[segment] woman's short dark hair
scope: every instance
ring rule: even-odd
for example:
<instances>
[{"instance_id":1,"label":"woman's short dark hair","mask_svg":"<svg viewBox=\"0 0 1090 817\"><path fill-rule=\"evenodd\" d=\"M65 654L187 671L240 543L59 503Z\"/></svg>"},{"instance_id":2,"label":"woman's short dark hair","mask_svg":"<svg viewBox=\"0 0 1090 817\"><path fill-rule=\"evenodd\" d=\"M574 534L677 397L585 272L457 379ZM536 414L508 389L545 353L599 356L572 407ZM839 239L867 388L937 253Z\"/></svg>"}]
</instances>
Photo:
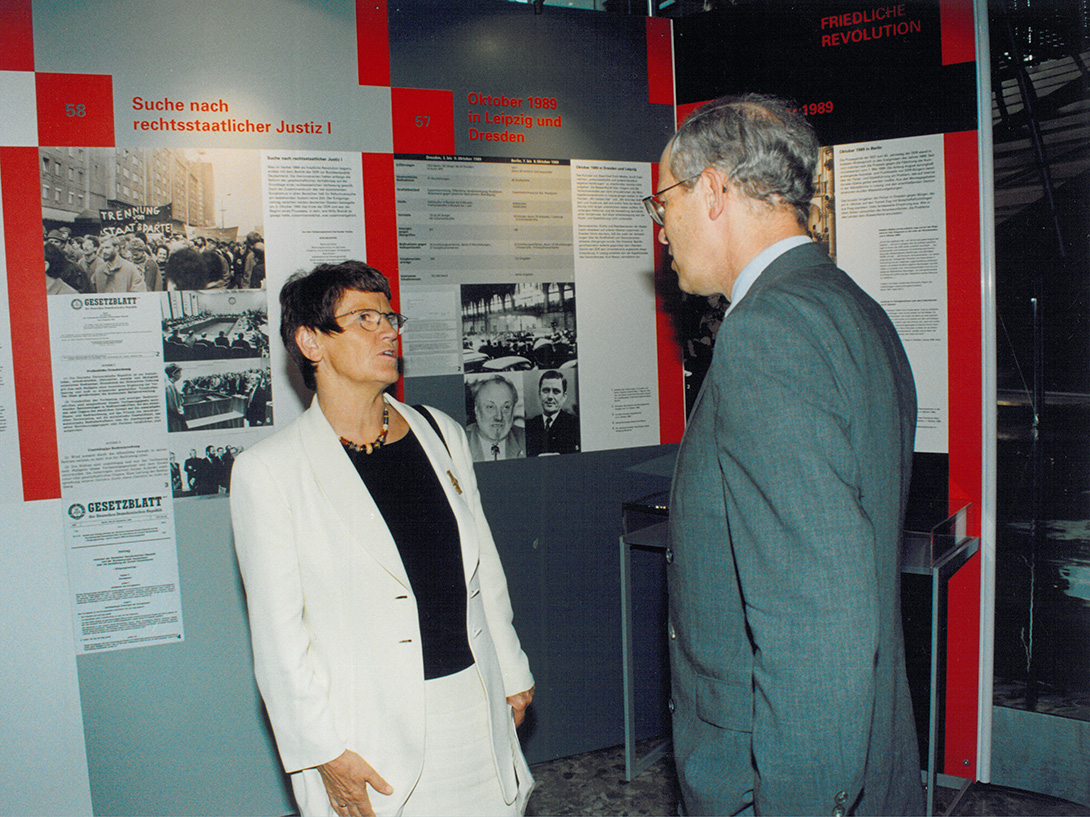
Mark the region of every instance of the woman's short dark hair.
<instances>
[{"instance_id":1,"label":"woman's short dark hair","mask_svg":"<svg viewBox=\"0 0 1090 817\"><path fill-rule=\"evenodd\" d=\"M317 366L303 354L295 340L297 329L304 327L329 334L345 331L335 320L335 308L345 293L350 290L379 293L391 298L390 284L381 272L361 261L349 260L338 264L320 264L309 273L299 272L290 277L280 290L281 318L281 337L289 355L299 369L306 387L316 389L315 371Z\"/></svg>"}]
</instances>

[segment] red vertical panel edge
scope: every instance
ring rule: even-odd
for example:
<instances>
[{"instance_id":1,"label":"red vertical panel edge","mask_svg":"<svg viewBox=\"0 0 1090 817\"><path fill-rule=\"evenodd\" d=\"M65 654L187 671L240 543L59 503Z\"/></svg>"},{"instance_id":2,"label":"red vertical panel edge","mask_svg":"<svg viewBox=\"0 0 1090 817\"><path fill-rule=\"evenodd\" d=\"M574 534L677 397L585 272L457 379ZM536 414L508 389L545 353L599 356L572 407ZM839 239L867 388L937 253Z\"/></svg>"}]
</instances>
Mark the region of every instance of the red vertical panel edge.
<instances>
[{"instance_id":1,"label":"red vertical panel edge","mask_svg":"<svg viewBox=\"0 0 1090 817\"><path fill-rule=\"evenodd\" d=\"M975 30L973 6L972 0L940 0L940 21L942 52L942 65L948 65L974 61L976 57L975 50Z\"/></svg>"},{"instance_id":2,"label":"red vertical panel edge","mask_svg":"<svg viewBox=\"0 0 1090 817\"><path fill-rule=\"evenodd\" d=\"M705 100L700 102L688 103L677 106L676 113L676 126L679 128L692 113L704 104L710 100Z\"/></svg>"},{"instance_id":3,"label":"red vertical panel edge","mask_svg":"<svg viewBox=\"0 0 1090 817\"><path fill-rule=\"evenodd\" d=\"M947 292L948 304L956 306L957 314L948 316L949 438L949 495L951 504L974 503L974 512L970 514L970 534L979 535L980 504L982 493L982 390L983 386L982 355L980 205L978 182L978 135L975 130L944 135L944 154L946 199ZM951 581L948 616L945 757L945 773L975 779L979 698L980 560L979 554Z\"/></svg>"},{"instance_id":4,"label":"red vertical panel edge","mask_svg":"<svg viewBox=\"0 0 1090 817\"><path fill-rule=\"evenodd\" d=\"M396 222L396 199L393 155L381 153L363 153L362 158L364 207L367 255L367 263L383 272L389 280L391 288L391 303L394 310L400 311L398 252ZM395 390L397 396L400 400L403 395L403 381L399 380Z\"/></svg>"},{"instance_id":5,"label":"red vertical panel edge","mask_svg":"<svg viewBox=\"0 0 1090 817\"><path fill-rule=\"evenodd\" d=\"M31 0L0 0L0 70L11 71L34 71L33 33Z\"/></svg>"},{"instance_id":6,"label":"red vertical panel edge","mask_svg":"<svg viewBox=\"0 0 1090 817\"><path fill-rule=\"evenodd\" d=\"M677 343L673 324L661 294L660 277L673 274L666 261L665 247L659 242L658 237L661 226L653 225L655 284L656 326L660 444L679 443L684 433L686 417L684 378L681 350ZM658 189L658 164L651 164L652 190Z\"/></svg>"},{"instance_id":7,"label":"red vertical panel edge","mask_svg":"<svg viewBox=\"0 0 1090 817\"><path fill-rule=\"evenodd\" d=\"M0 204L3 208L14 386L17 411L24 500L28 501L57 498L61 496L53 394L47 301L42 274L44 259L41 237L42 213L40 206L38 152L37 147L2 147L0 151Z\"/></svg>"},{"instance_id":8,"label":"red vertical panel edge","mask_svg":"<svg viewBox=\"0 0 1090 817\"><path fill-rule=\"evenodd\" d=\"M646 21L646 43L649 104L674 105L674 89L672 35L672 26L670 18L648 17Z\"/></svg>"},{"instance_id":9,"label":"red vertical panel edge","mask_svg":"<svg viewBox=\"0 0 1090 817\"><path fill-rule=\"evenodd\" d=\"M975 508L970 517L971 535L979 535L979 509L982 473L982 368L981 279L977 131L945 134L944 149L946 203L947 303L955 308L958 314L949 316L948 323L949 431L950 480L949 491L951 503L973 502Z\"/></svg>"},{"instance_id":10,"label":"red vertical panel edge","mask_svg":"<svg viewBox=\"0 0 1090 817\"><path fill-rule=\"evenodd\" d=\"M366 86L390 86L390 61L387 0L357 0L356 6L357 59L359 84Z\"/></svg>"}]
</instances>

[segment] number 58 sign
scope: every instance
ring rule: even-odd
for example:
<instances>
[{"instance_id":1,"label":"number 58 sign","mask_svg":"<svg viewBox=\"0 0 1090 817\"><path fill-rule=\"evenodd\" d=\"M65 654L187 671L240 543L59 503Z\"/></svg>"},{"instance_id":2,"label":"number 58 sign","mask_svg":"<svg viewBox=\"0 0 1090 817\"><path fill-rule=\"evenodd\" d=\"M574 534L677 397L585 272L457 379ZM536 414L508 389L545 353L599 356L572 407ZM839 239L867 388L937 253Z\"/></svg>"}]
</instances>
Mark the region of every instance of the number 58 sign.
<instances>
[{"instance_id":1,"label":"number 58 sign","mask_svg":"<svg viewBox=\"0 0 1090 817\"><path fill-rule=\"evenodd\" d=\"M59 147L114 147L114 112L111 75L40 74L35 75L39 146Z\"/></svg>"}]
</instances>

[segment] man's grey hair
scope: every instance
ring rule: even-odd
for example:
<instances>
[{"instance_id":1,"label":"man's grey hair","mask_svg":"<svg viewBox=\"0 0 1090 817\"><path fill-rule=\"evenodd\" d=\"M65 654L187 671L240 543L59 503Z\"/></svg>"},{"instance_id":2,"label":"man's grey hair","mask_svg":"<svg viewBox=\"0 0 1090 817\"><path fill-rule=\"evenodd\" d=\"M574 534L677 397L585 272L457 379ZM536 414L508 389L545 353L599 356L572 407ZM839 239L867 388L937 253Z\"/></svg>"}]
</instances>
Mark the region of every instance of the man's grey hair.
<instances>
[{"instance_id":1,"label":"man's grey hair","mask_svg":"<svg viewBox=\"0 0 1090 817\"><path fill-rule=\"evenodd\" d=\"M793 208L801 225L807 225L813 190L813 179L819 156L819 143L811 126L788 101L767 95L748 94L719 98L700 107L681 126L670 142L670 171L676 180L688 180L712 165L718 170L747 197L774 207L785 206Z\"/></svg>"}]
</instances>

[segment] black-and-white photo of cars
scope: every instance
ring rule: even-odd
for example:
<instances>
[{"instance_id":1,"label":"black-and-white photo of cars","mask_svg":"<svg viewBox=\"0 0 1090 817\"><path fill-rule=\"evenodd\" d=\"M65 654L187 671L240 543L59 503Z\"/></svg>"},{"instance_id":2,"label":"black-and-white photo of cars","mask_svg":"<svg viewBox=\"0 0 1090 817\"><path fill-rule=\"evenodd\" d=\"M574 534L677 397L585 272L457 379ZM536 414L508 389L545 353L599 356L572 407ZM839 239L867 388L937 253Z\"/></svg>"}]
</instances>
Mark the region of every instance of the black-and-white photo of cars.
<instances>
[{"instance_id":1,"label":"black-and-white photo of cars","mask_svg":"<svg viewBox=\"0 0 1090 817\"><path fill-rule=\"evenodd\" d=\"M537 284L466 284L461 287L462 310L463 366L466 373L526 371L536 369L554 369L573 362L577 359L574 284L569 282Z\"/></svg>"}]
</instances>

